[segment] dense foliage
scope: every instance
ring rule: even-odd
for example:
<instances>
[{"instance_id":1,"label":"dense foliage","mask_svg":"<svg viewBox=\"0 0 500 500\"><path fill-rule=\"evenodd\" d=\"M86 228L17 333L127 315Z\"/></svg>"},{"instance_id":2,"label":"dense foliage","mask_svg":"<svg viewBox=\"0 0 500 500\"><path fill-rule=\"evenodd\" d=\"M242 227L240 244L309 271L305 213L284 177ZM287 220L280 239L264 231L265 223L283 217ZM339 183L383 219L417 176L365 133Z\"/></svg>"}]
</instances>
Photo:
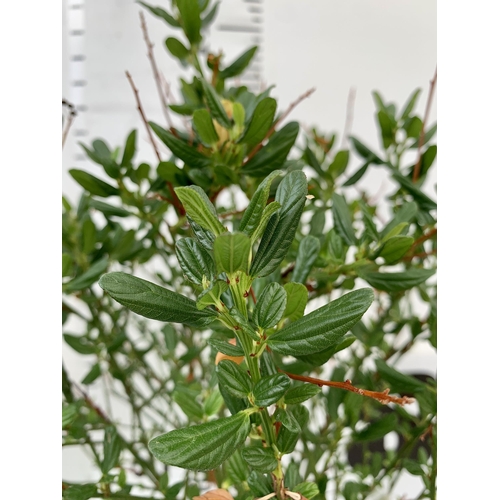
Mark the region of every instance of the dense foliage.
<instances>
[{"instance_id":1,"label":"dense foliage","mask_svg":"<svg viewBox=\"0 0 500 500\"><path fill-rule=\"evenodd\" d=\"M206 0L174 0L169 11L142 3L148 11L179 31L179 38L166 38L166 48L185 68L192 68L192 79L179 81L184 102L170 105L168 111L186 117L186 129L144 123L171 153L153 165L136 160L137 130L131 131L122 147L112 149L102 139L83 146L89 158L103 168L99 177L75 168L69 172L85 191L76 207L63 198L63 340L92 364L84 380L73 380L70 366L63 366L63 446L79 446L88 451L102 475L95 484L72 484L63 480L64 499L115 498L192 498L214 488L227 489L235 499L247 500L275 493L277 497L356 500L391 489L402 470L421 478L421 499L436 497L436 381L430 377L414 377L394 369L395 362L419 341L436 347L436 202L421 190L438 152L432 141L437 126L428 126L413 112L421 91L415 91L401 109L374 93L382 155L351 136L349 149L336 149L336 134L302 130L297 122L285 122L270 88L257 95L233 80L249 65L257 50L255 46L227 65L220 54L200 60L203 34L219 7ZM394 188L383 200L373 201L356 185L371 168L385 169ZM108 399L126 408L127 416L115 417L89 396L87 386L101 386ZM384 436L396 432L400 442L393 450L384 448ZM391 217L382 221L381 204Z\"/></svg>"}]
</instances>

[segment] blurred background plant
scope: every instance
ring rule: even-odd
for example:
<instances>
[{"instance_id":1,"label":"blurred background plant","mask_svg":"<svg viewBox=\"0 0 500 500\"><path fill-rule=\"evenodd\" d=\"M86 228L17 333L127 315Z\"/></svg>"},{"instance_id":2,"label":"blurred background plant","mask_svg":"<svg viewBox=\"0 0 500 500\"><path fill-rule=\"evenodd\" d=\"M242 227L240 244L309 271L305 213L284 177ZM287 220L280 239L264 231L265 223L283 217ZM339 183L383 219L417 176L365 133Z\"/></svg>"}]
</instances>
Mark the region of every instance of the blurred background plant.
<instances>
[{"instance_id":1,"label":"blurred background plant","mask_svg":"<svg viewBox=\"0 0 500 500\"><path fill-rule=\"evenodd\" d=\"M203 35L216 15L218 4L209 1L177 0L168 9L142 4L145 10L179 31L164 42L171 56L193 71L192 80L179 80L183 103L165 105L164 125L148 122L132 77L127 74L139 113L139 124L117 148L100 139L81 145L90 159L102 168L100 177L74 168L69 173L85 192L75 206L63 197L63 339L74 351L92 361L89 371L82 380L73 380L70 366L63 365L63 446L82 446L102 475L96 483L76 484L63 480L63 498L190 498L214 487L228 488L236 499L260 497L272 492L271 477L245 462L238 451L222 466L207 473L186 471L156 462L147 445L152 436L229 414L215 375L216 350L206 341L229 339L226 329L212 325L208 329L146 320L121 307L96 285L103 273L120 270L145 278L185 295L193 294L175 256L175 241L192 233L174 187L197 185L209 196L225 226L237 231L245 207L262 179L275 170L307 172L309 200L290 250L277 270L253 283L256 296L270 283L303 283L308 291L308 311L367 284L375 290L375 303L362 321L355 325L340 352L328 351L295 359L272 354L278 367L293 375L337 382L348 379L357 387L417 398L410 406L384 405L355 393L325 386L305 404L310 412L292 452L283 458L286 486L308 497L354 500L388 494L403 470L421 479L421 493L414 498L436 498L436 381L429 376L404 374L394 368L395 363L419 341L437 348L435 279L437 222L435 201L421 189L435 161L437 148L433 141L437 127L413 112L422 91L416 90L400 108L373 92L376 121L384 154L378 156L362 140L351 136L348 124L341 142L335 133L301 128L297 122L287 122L287 113L313 92L306 92L280 114L271 86L258 94L236 83L259 49L254 46L228 64L205 48ZM385 169L396 187L374 199L358 188L356 197L345 197L346 188L355 187L370 169ZM135 158L138 131L145 131L158 161L151 165ZM101 384L104 404L98 404L88 395L91 384ZM185 128L170 126L169 114L184 116ZM160 82L152 48L148 45L155 81ZM279 178L270 185L269 198L273 201ZM436 74L429 89L428 111L435 85ZM146 21L141 19L148 44ZM382 203L389 219L380 214Z\"/></svg>"}]
</instances>

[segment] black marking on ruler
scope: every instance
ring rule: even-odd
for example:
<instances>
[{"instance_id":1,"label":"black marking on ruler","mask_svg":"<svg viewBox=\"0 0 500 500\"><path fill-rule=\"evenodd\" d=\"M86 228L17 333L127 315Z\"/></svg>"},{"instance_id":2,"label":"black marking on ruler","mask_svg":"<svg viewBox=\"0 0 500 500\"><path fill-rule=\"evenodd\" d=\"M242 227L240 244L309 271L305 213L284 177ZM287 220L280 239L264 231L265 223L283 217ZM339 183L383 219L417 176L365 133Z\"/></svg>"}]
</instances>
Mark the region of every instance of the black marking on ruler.
<instances>
[{"instance_id":1,"label":"black marking on ruler","mask_svg":"<svg viewBox=\"0 0 500 500\"><path fill-rule=\"evenodd\" d=\"M252 33L262 33L262 29L258 27L237 25L230 25L224 24L226 25L219 25L218 28L221 31L233 32Z\"/></svg>"},{"instance_id":2,"label":"black marking on ruler","mask_svg":"<svg viewBox=\"0 0 500 500\"><path fill-rule=\"evenodd\" d=\"M259 6L250 6L249 5L248 10L250 13L254 13L258 14L263 13L263 9Z\"/></svg>"},{"instance_id":3,"label":"black marking on ruler","mask_svg":"<svg viewBox=\"0 0 500 500\"><path fill-rule=\"evenodd\" d=\"M83 36L85 34L85 30L81 29L76 29L74 30L70 30L69 34L72 36Z\"/></svg>"},{"instance_id":4,"label":"black marking on ruler","mask_svg":"<svg viewBox=\"0 0 500 500\"><path fill-rule=\"evenodd\" d=\"M86 56L82 54L75 54L70 57L70 60L73 62L81 62L85 60L86 58Z\"/></svg>"}]
</instances>

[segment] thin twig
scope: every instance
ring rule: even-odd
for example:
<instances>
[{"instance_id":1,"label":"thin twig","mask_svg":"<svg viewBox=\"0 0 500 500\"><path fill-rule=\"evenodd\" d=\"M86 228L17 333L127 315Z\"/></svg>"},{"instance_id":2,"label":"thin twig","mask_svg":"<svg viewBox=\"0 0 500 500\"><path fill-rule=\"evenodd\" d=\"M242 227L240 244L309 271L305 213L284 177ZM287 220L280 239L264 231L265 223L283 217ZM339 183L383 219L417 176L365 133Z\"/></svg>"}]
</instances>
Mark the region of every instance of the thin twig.
<instances>
[{"instance_id":1,"label":"thin twig","mask_svg":"<svg viewBox=\"0 0 500 500\"><path fill-rule=\"evenodd\" d=\"M168 105L164 94L162 88L160 76L154 55L153 50L153 45L150 40L148 32L145 17L141 11L139 14L144 38L146 44L147 50L147 54L151 64L152 69L155 82L162 106L163 112L166 120L170 129L172 130L173 126L168 110Z\"/></svg>"},{"instance_id":2,"label":"thin twig","mask_svg":"<svg viewBox=\"0 0 500 500\"><path fill-rule=\"evenodd\" d=\"M356 87L350 87L348 95L346 113L346 118L341 145L341 149L347 149L348 145L347 141L352 129L352 127L354 116L354 107L356 95Z\"/></svg>"},{"instance_id":3,"label":"thin twig","mask_svg":"<svg viewBox=\"0 0 500 500\"><path fill-rule=\"evenodd\" d=\"M69 113L63 130L62 137L62 148L64 148L65 142L71 126L75 117L76 117L77 113L74 105L70 103L64 99L62 99L62 105L67 107L69 109Z\"/></svg>"},{"instance_id":4,"label":"thin twig","mask_svg":"<svg viewBox=\"0 0 500 500\"><path fill-rule=\"evenodd\" d=\"M356 393L360 395L372 398L383 404L394 403L401 405L401 406L412 403L416 400L406 396L400 397L389 395L389 388L382 392L377 392L358 388L352 385L352 381L348 380L344 382L327 381L320 379L298 375L290 373L280 370L290 378L297 380L314 384L320 387L325 385L331 387L339 388Z\"/></svg>"},{"instance_id":5,"label":"thin twig","mask_svg":"<svg viewBox=\"0 0 500 500\"><path fill-rule=\"evenodd\" d=\"M421 165L422 159L422 149L424 141L425 133L425 129L428 119L433 98L435 88L437 81L437 66L433 78L430 83L430 88L423 121L421 130L419 138L418 149L418 160L413 171L413 175L412 178L413 182L417 182L420 172Z\"/></svg>"},{"instance_id":6,"label":"thin twig","mask_svg":"<svg viewBox=\"0 0 500 500\"><path fill-rule=\"evenodd\" d=\"M265 141L273 134L275 130L293 110L299 104L308 97L317 89L312 88L300 96L293 102L289 106L285 112L277 119L264 138L261 142L254 147L243 164L249 163L248 162L263 146Z\"/></svg>"},{"instance_id":7,"label":"thin twig","mask_svg":"<svg viewBox=\"0 0 500 500\"><path fill-rule=\"evenodd\" d=\"M125 73L134 93L138 109L152 145L156 154L158 161L160 162L162 161L156 144L155 142L144 111L139 97L139 93L129 72L127 70ZM172 186L171 182L167 181L166 183L172 198L172 203L175 209L178 214L184 215L185 211Z\"/></svg>"}]
</instances>

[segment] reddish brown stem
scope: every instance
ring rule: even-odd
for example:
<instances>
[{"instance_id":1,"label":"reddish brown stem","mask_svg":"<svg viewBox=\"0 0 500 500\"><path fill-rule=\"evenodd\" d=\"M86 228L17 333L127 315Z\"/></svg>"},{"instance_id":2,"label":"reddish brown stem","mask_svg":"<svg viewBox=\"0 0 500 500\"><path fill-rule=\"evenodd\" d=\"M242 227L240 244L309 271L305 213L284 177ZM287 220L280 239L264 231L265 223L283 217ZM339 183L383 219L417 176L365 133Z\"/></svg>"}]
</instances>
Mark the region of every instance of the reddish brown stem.
<instances>
[{"instance_id":1,"label":"reddish brown stem","mask_svg":"<svg viewBox=\"0 0 500 500\"><path fill-rule=\"evenodd\" d=\"M280 370L290 378L301 381L318 385L319 387L326 386L338 388L359 394L376 400L383 404L394 403L403 406L403 405L413 403L416 399L405 396L401 397L389 395L389 388L382 392L379 392L362 389L353 386L351 380L346 380L345 382L327 381L320 379L298 375L290 373Z\"/></svg>"},{"instance_id":2,"label":"reddish brown stem","mask_svg":"<svg viewBox=\"0 0 500 500\"><path fill-rule=\"evenodd\" d=\"M148 136L153 147L156 155L159 162L161 162L161 157L155 142L144 111L140 99L138 90L135 85L131 75L127 70L125 73L134 93L136 101L137 107L147 132ZM180 201L175 192L171 183L167 181L167 186L169 190L170 194L172 198L172 203L178 215L184 215L185 213L184 209Z\"/></svg>"},{"instance_id":3,"label":"reddish brown stem","mask_svg":"<svg viewBox=\"0 0 500 500\"><path fill-rule=\"evenodd\" d=\"M279 124L283 122L285 118L289 115L298 104L308 97L317 89L312 88L300 96L293 102L289 106L287 110L276 120L262 141L254 147L247 157L243 164L248 163L263 146L266 140L272 135Z\"/></svg>"},{"instance_id":4,"label":"reddish brown stem","mask_svg":"<svg viewBox=\"0 0 500 500\"><path fill-rule=\"evenodd\" d=\"M252 287L250 287L250 294L254 303L255 305L256 303L256 297Z\"/></svg>"},{"instance_id":5,"label":"reddish brown stem","mask_svg":"<svg viewBox=\"0 0 500 500\"><path fill-rule=\"evenodd\" d=\"M423 121L421 130L419 138L418 149L418 160L416 164L414 169L412 178L413 182L417 181L419 177L422 160L422 150L425 134L425 129L428 119L432 102L432 100L437 80L437 68L436 68L434 76L430 83L430 88Z\"/></svg>"}]
</instances>

